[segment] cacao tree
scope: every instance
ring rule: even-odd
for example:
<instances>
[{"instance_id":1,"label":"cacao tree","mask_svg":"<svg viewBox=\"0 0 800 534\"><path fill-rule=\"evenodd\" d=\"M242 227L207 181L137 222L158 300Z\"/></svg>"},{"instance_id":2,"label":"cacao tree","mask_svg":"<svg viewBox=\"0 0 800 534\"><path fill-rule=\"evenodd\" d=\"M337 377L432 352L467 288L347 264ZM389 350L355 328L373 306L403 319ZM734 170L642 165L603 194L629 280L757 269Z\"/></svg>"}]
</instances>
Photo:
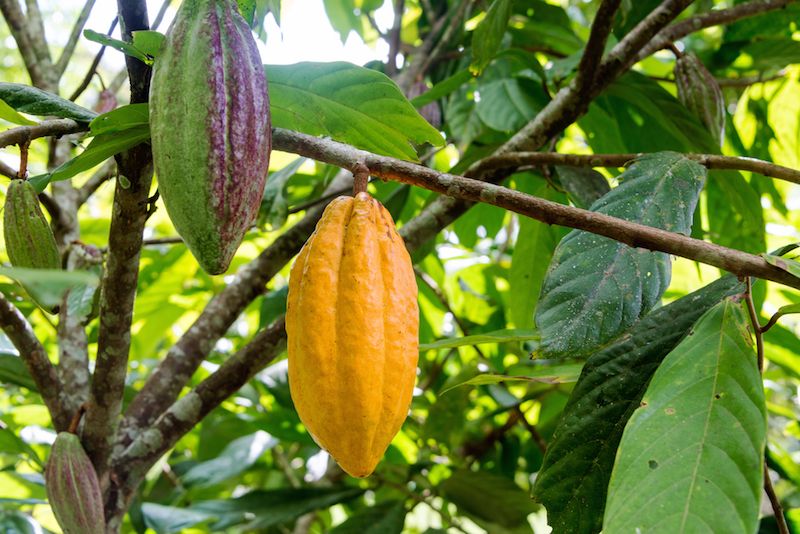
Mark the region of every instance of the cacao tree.
<instances>
[{"instance_id":1,"label":"cacao tree","mask_svg":"<svg viewBox=\"0 0 800 534\"><path fill-rule=\"evenodd\" d=\"M798 188L800 181L800 2L793 0L696 1L686 0L329 0L305 2L270 0L119 0L115 3L0 0L0 164L4 234L0 271L0 523L2 532L559 533L710 532L759 533L800 531L799 327ZM281 38L315 44L297 61L280 57ZM325 49L328 36L347 44L334 62ZM307 34L295 36L297 18L309 21Z\"/></svg>"}]
</instances>

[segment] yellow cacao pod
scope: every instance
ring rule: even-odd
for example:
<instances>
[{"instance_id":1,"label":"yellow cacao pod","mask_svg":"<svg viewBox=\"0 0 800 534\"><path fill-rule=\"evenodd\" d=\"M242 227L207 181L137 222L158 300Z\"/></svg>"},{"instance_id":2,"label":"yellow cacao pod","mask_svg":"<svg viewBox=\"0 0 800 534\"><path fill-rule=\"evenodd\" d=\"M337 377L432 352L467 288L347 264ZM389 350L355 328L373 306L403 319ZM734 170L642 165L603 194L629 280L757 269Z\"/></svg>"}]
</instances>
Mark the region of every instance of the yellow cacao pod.
<instances>
[{"instance_id":1,"label":"yellow cacao pod","mask_svg":"<svg viewBox=\"0 0 800 534\"><path fill-rule=\"evenodd\" d=\"M355 477L366 477L373 471L407 416L416 376L419 318L416 281L409 255L389 213L381 204L366 193L360 193L353 197L339 197L330 203L313 233L299 254L290 275L286 320L289 383L292 398L301 420L320 446L327 450L345 471Z\"/></svg>"}]
</instances>

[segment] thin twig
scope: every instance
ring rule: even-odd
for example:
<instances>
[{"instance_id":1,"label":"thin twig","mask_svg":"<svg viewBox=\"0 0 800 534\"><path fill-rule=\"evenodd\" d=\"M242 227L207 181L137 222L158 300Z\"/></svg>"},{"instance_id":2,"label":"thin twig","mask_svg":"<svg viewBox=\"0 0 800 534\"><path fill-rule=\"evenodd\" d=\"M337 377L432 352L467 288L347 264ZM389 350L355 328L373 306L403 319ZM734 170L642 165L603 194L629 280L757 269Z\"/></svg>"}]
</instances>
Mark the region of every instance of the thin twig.
<instances>
[{"instance_id":1,"label":"thin twig","mask_svg":"<svg viewBox=\"0 0 800 534\"><path fill-rule=\"evenodd\" d=\"M39 200L46 210L50 216L52 221L59 221L61 217L61 207L48 193L42 192L37 195Z\"/></svg>"},{"instance_id":2,"label":"thin twig","mask_svg":"<svg viewBox=\"0 0 800 534\"><path fill-rule=\"evenodd\" d=\"M347 186L306 202L299 204L288 209L288 214L292 214L304 211L310 208L327 202L341 195L344 195L352 190L352 186Z\"/></svg>"},{"instance_id":3,"label":"thin twig","mask_svg":"<svg viewBox=\"0 0 800 534\"><path fill-rule=\"evenodd\" d=\"M157 13L151 25L151 30L156 30L160 25L163 20L166 13L171 3L171 0L164 0Z\"/></svg>"},{"instance_id":4,"label":"thin twig","mask_svg":"<svg viewBox=\"0 0 800 534\"><path fill-rule=\"evenodd\" d=\"M19 169L17 173L17 178L22 179L26 179L27 175L28 156L29 152L30 140L28 140L19 144L20 154L20 160Z\"/></svg>"},{"instance_id":5,"label":"thin twig","mask_svg":"<svg viewBox=\"0 0 800 534\"><path fill-rule=\"evenodd\" d=\"M74 101L82 94L89 85L95 74L106 49L106 45L103 45L95 56L87 72L82 81L69 98L69 100ZM118 17L116 15L111 24L107 33L110 35L114 30L118 21Z\"/></svg>"},{"instance_id":6,"label":"thin twig","mask_svg":"<svg viewBox=\"0 0 800 534\"><path fill-rule=\"evenodd\" d=\"M117 174L115 159L109 159L78 189L78 197L77 202L78 206L84 204L100 187Z\"/></svg>"},{"instance_id":7,"label":"thin twig","mask_svg":"<svg viewBox=\"0 0 800 534\"><path fill-rule=\"evenodd\" d=\"M483 159L475 168L480 171L515 168L526 166L554 165L584 167L624 167L645 154L640 153L618 154L599 154L583 155L546 152L513 152ZM800 170L794 169L758 159L746 157L726 156L710 154L685 154L686 157L693 160L709 169L727 169L748 171L798 184L800 184Z\"/></svg>"},{"instance_id":8,"label":"thin twig","mask_svg":"<svg viewBox=\"0 0 800 534\"><path fill-rule=\"evenodd\" d=\"M384 156L375 155L335 141L275 128L273 132L273 149L294 153L344 168L350 168L356 161L363 160L374 176L419 186L454 198L475 202L485 202L549 224L556 224L605 236L630 246L665 252L715 266L741 276L753 276L777 282L791 287L800 288L800 280L784 270L771 265L762 257L703 241L679 234L614 217L602 213L589 211L546 200L493 184L461 176L443 173L412 163Z\"/></svg>"},{"instance_id":9,"label":"thin twig","mask_svg":"<svg viewBox=\"0 0 800 534\"><path fill-rule=\"evenodd\" d=\"M7 177L12 179L17 177L17 171L4 162L0 161L0 175Z\"/></svg>"},{"instance_id":10,"label":"thin twig","mask_svg":"<svg viewBox=\"0 0 800 534\"><path fill-rule=\"evenodd\" d=\"M739 4L730 8L710 11L698 14L676 23L660 31L646 46L642 47L638 55L639 60L644 58L672 43L692 33L711 27L731 23L741 19L751 17L784 8L790 4L795 3L799 0L759 0Z\"/></svg>"},{"instance_id":11,"label":"thin twig","mask_svg":"<svg viewBox=\"0 0 800 534\"><path fill-rule=\"evenodd\" d=\"M60 78L66 70L70 60L74 53L78 40L87 21L90 15L96 0L86 0L86 1L75 23L65 46L60 56L55 65L56 74Z\"/></svg>"},{"instance_id":12,"label":"thin twig","mask_svg":"<svg viewBox=\"0 0 800 534\"><path fill-rule=\"evenodd\" d=\"M53 119L43 121L37 124L28 126L19 126L0 132L0 149L7 146L31 141L38 138L52 136L60 136L88 130L87 124L77 122L71 119Z\"/></svg>"},{"instance_id":13,"label":"thin twig","mask_svg":"<svg viewBox=\"0 0 800 534\"><path fill-rule=\"evenodd\" d=\"M783 511L783 508L775 491L769 474L769 470L766 461L764 463L764 488L767 495L777 523L779 534L791 534Z\"/></svg>"},{"instance_id":14,"label":"thin twig","mask_svg":"<svg viewBox=\"0 0 800 534\"><path fill-rule=\"evenodd\" d=\"M386 67L386 73L389 77L393 77L397 71L397 57L399 53L401 38L402 22L402 18L405 4L404 0L394 0L394 20L393 25L389 32L389 48L388 59Z\"/></svg>"},{"instance_id":15,"label":"thin twig","mask_svg":"<svg viewBox=\"0 0 800 534\"><path fill-rule=\"evenodd\" d=\"M758 315L754 303L752 293L752 282L751 277L746 277L746 288L745 297L749 316L755 337L756 341L757 361L759 372L763 372L764 366L764 349L762 333L758 319Z\"/></svg>"}]
</instances>

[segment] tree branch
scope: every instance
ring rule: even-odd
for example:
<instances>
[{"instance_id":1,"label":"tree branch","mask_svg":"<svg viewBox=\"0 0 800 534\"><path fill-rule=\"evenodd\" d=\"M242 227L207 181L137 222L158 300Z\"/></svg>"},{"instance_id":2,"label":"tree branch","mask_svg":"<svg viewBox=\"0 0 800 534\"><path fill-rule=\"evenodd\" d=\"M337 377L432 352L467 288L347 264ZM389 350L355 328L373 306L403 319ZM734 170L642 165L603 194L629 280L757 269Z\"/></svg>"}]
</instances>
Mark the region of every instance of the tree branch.
<instances>
[{"instance_id":1,"label":"tree branch","mask_svg":"<svg viewBox=\"0 0 800 534\"><path fill-rule=\"evenodd\" d=\"M45 120L35 125L27 126L20 126L9 129L0 133L0 148L12 145L19 144L43 137L52 136L60 136L84 131L88 130L88 125L77 122L71 119L53 119L49 120Z\"/></svg>"},{"instance_id":2,"label":"tree branch","mask_svg":"<svg viewBox=\"0 0 800 534\"><path fill-rule=\"evenodd\" d=\"M585 95L589 93L596 77L599 66L601 62L607 40L612 30L614 17L622 0L603 0L595 16L588 41L581 58L575 78L575 83Z\"/></svg>"},{"instance_id":3,"label":"tree branch","mask_svg":"<svg viewBox=\"0 0 800 534\"><path fill-rule=\"evenodd\" d=\"M103 45L95 56L87 72L82 81L72 94L70 95L69 100L74 101L82 94L89 85L96 72L97 69L106 49L106 45ZM112 34L118 22L118 17L115 16L106 34Z\"/></svg>"},{"instance_id":4,"label":"tree branch","mask_svg":"<svg viewBox=\"0 0 800 534\"><path fill-rule=\"evenodd\" d=\"M63 409L61 398L62 387L55 368L50 361L46 351L35 335L29 323L19 310L0 292L0 327L8 337L19 352L20 356L33 379L41 396L51 415L53 424L57 431L66 430L70 421L70 417Z\"/></svg>"},{"instance_id":5,"label":"tree branch","mask_svg":"<svg viewBox=\"0 0 800 534\"><path fill-rule=\"evenodd\" d=\"M17 177L17 171L12 168L4 162L0 161L0 175L13 179Z\"/></svg>"},{"instance_id":6,"label":"tree branch","mask_svg":"<svg viewBox=\"0 0 800 534\"><path fill-rule=\"evenodd\" d=\"M478 170L490 170L522 167L527 166L561 165L579 167L623 167L644 154L639 153L619 154L599 154L583 155L543 152L515 152L486 158L479 163ZM800 184L800 171L754 158L726 156L707 154L685 154L687 158L691 159L709 169L728 169L748 171L794 183Z\"/></svg>"},{"instance_id":7,"label":"tree branch","mask_svg":"<svg viewBox=\"0 0 800 534\"><path fill-rule=\"evenodd\" d=\"M0 0L0 9L6 22L17 45L17 48L22 58L34 86L41 87L47 84L47 80L34 48L27 20L20 7L18 0Z\"/></svg>"},{"instance_id":8,"label":"tree branch","mask_svg":"<svg viewBox=\"0 0 800 534\"><path fill-rule=\"evenodd\" d=\"M394 0L394 20L393 25L389 32L389 50L386 71L387 76L393 77L397 70L397 66L396 62L399 51L401 39L402 19L405 4L404 0Z\"/></svg>"},{"instance_id":9,"label":"tree branch","mask_svg":"<svg viewBox=\"0 0 800 534\"><path fill-rule=\"evenodd\" d=\"M114 195L107 261L102 281L97 356L91 391L91 401L84 425L84 442L102 483L106 475L121 404L130 346L133 308L137 287L140 254L144 227L148 214L148 199L152 177L152 157L149 144L141 144L117 156L120 174L128 178L125 188L117 182ZM134 1L118 0L123 40L131 41L131 32L148 28L146 3L142 0ZM151 69L137 59L126 55L131 91L131 103L147 102Z\"/></svg>"},{"instance_id":10,"label":"tree branch","mask_svg":"<svg viewBox=\"0 0 800 534\"><path fill-rule=\"evenodd\" d=\"M97 190L101 186L114 176L116 172L116 163L114 159L109 159L78 189L78 204L79 206L85 203Z\"/></svg>"},{"instance_id":11,"label":"tree branch","mask_svg":"<svg viewBox=\"0 0 800 534\"><path fill-rule=\"evenodd\" d=\"M787 272L769 264L761 257L626 220L549 201L500 186L465 177L440 172L412 163L369 153L329 139L322 139L281 129L273 129L273 149L290 152L344 168L350 168L358 161L363 161L370 170L371 175L415 185L459 199L473 202L482 201L546 223L570 227L605 236L630 246L665 252L711 265L741 276L754 276L800 289L800 280Z\"/></svg>"},{"instance_id":12,"label":"tree branch","mask_svg":"<svg viewBox=\"0 0 800 534\"><path fill-rule=\"evenodd\" d=\"M706 28L724 24L728 24L742 19L763 14L772 11L784 8L790 4L795 3L799 0L756 0L740 4L730 8L718 10L714 10L696 15L676 23L662 30L645 46L638 53L637 60L643 59L674 42L690 34Z\"/></svg>"},{"instance_id":13,"label":"tree branch","mask_svg":"<svg viewBox=\"0 0 800 534\"><path fill-rule=\"evenodd\" d=\"M109 497L115 508L128 501L134 490L152 464L166 452L212 410L245 384L259 371L278 355L285 338L285 325L282 317L268 328L262 330L246 345L222 364L219 368L190 392L175 402L165 413L161 414L152 427L141 431L126 449L114 456L114 471L117 475Z\"/></svg>"},{"instance_id":14,"label":"tree branch","mask_svg":"<svg viewBox=\"0 0 800 534\"><path fill-rule=\"evenodd\" d=\"M65 71L73 55L78 42L79 38L95 4L95 0L86 0L86 1L74 25L67 42L62 52L55 65L56 74L60 79Z\"/></svg>"}]
</instances>

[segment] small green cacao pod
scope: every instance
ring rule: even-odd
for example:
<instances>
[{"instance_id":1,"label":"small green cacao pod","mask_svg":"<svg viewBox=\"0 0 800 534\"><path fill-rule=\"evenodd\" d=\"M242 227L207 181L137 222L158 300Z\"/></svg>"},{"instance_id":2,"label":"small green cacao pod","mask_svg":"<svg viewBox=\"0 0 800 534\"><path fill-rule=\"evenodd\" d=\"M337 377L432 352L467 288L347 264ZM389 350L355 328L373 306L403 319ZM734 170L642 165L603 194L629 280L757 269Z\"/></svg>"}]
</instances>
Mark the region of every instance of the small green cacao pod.
<instances>
[{"instance_id":1,"label":"small green cacao pod","mask_svg":"<svg viewBox=\"0 0 800 534\"><path fill-rule=\"evenodd\" d=\"M51 229L41 210L36 190L30 183L24 180L13 179L8 187L4 207L4 237L6 249L11 263L14 267L46 269L60 269L61 261L55 238Z\"/></svg>"},{"instance_id":2,"label":"small green cacao pod","mask_svg":"<svg viewBox=\"0 0 800 534\"><path fill-rule=\"evenodd\" d=\"M691 53L686 53L678 58L675 63L674 74L679 99L688 109L698 117L711 134L717 144L721 144L724 135L725 117L725 107L724 98L719 84L696 55Z\"/></svg>"},{"instance_id":3,"label":"small green cacao pod","mask_svg":"<svg viewBox=\"0 0 800 534\"><path fill-rule=\"evenodd\" d=\"M69 432L60 432L53 444L45 473L45 485L48 499L57 520L65 534L103 534L105 530L104 508L98 478L92 464L77 435Z\"/></svg>"},{"instance_id":4,"label":"small green cacao pod","mask_svg":"<svg viewBox=\"0 0 800 534\"><path fill-rule=\"evenodd\" d=\"M160 193L174 226L204 270L214 275L226 271L247 230L254 223L264 191L271 147L271 131L267 85L262 62L249 26L239 14L233 0L184 0L167 34L165 45L154 63L150 95L151 144Z\"/></svg>"}]
</instances>

